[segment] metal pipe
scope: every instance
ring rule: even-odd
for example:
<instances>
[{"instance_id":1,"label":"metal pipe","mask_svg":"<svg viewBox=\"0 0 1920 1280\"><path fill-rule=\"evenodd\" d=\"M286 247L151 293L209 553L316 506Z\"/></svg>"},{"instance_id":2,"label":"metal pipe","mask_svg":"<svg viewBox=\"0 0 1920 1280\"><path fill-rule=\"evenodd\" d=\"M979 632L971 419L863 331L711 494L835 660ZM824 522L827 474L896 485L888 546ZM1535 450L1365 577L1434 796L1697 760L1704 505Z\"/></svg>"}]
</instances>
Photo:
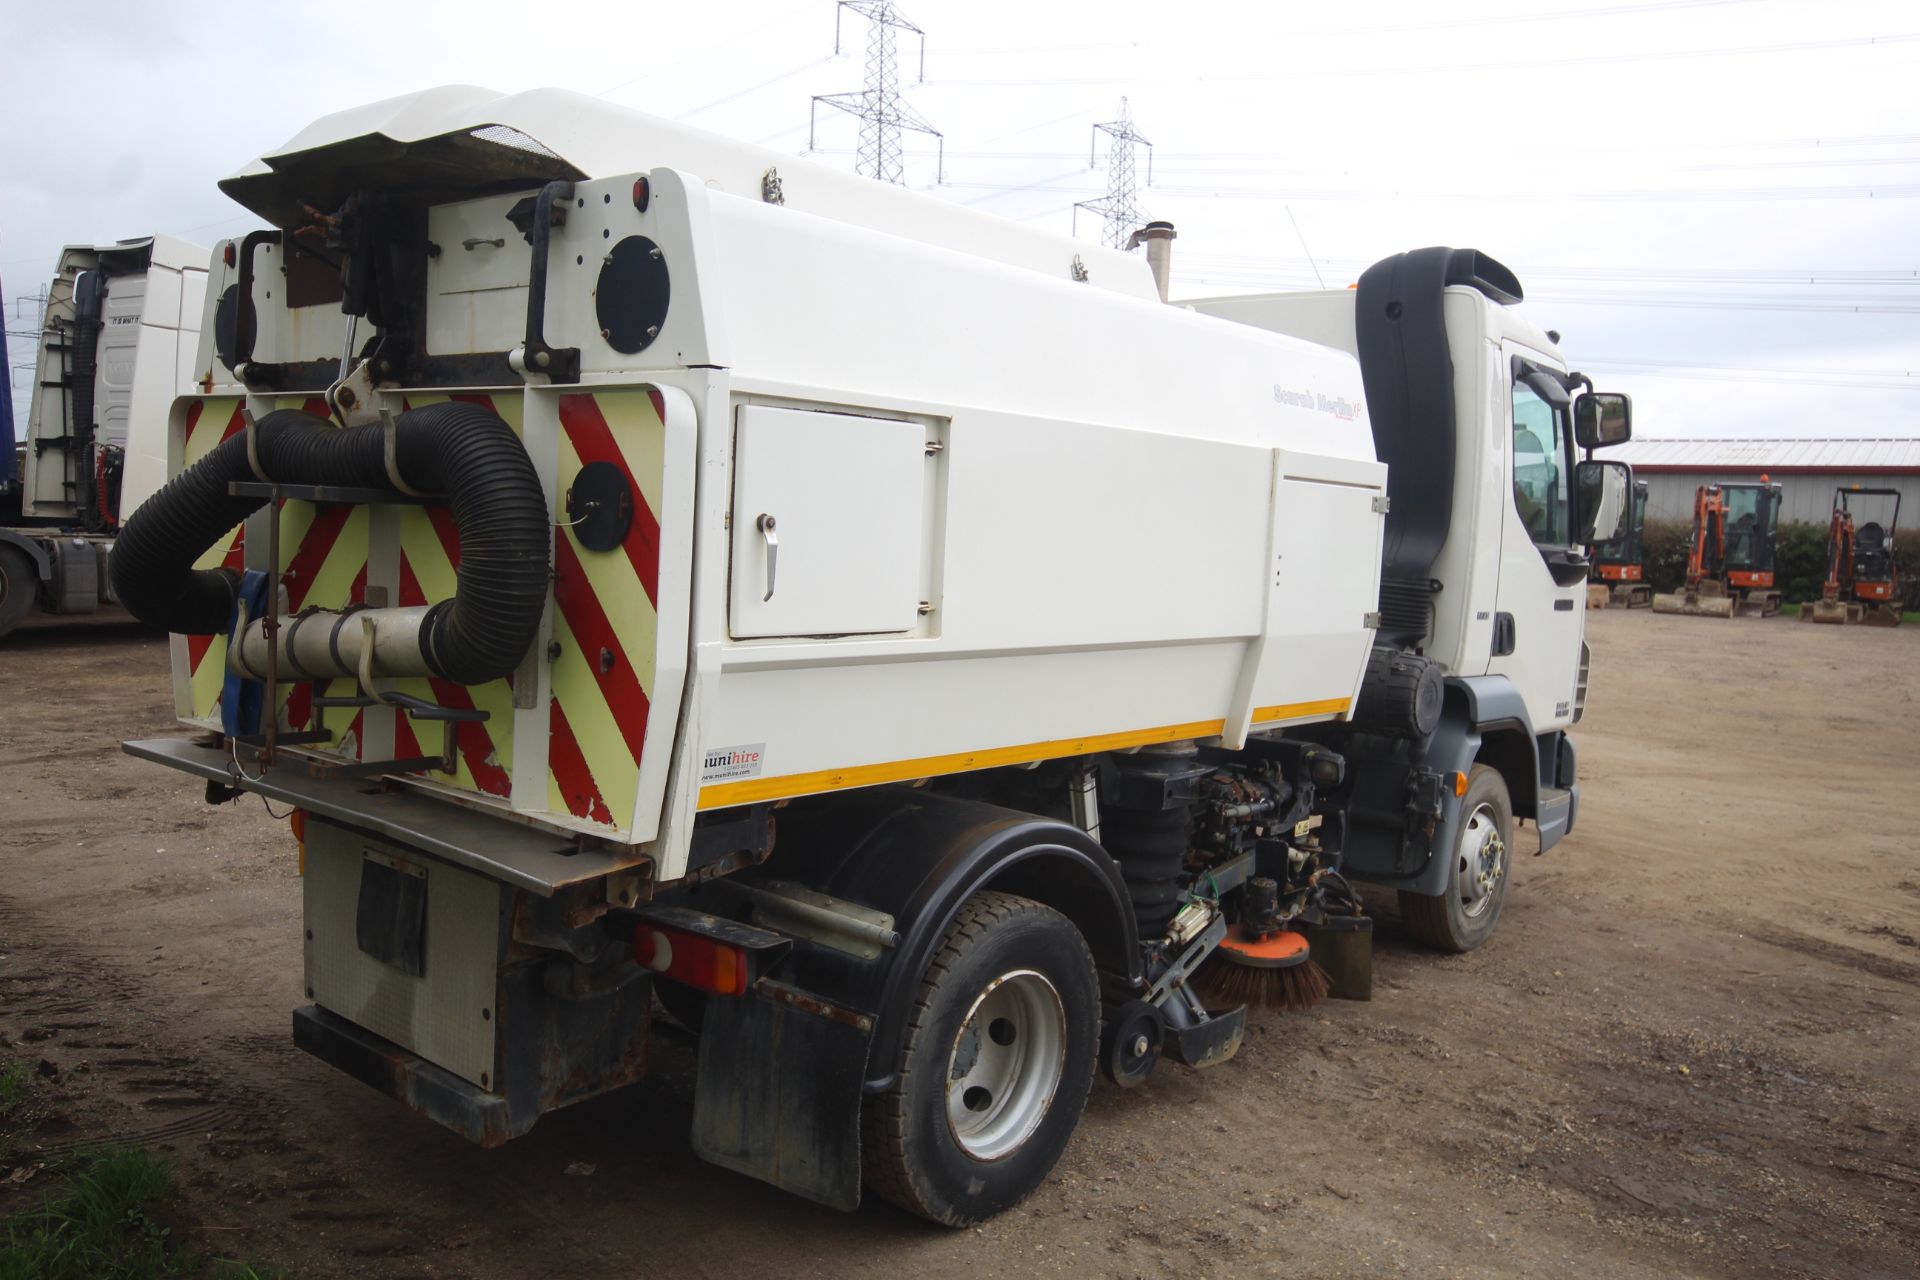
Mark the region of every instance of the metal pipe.
<instances>
[{"instance_id":1,"label":"metal pipe","mask_svg":"<svg viewBox=\"0 0 1920 1280\"><path fill-rule=\"evenodd\" d=\"M899 943L899 932L883 925L868 921L770 889L733 880L719 882L728 890L754 903L758 911L772 917L787 916L797 926L812 928L845 937L872 947L891 948ZM767 921L770 927L779 928L778 923Z\"/></svg>"},{"instance_id":2,"label":"metal pipe","mask_svg":"<svg viewBox=\"0 0 1920 1280\"><path fill-rule=\"evenodd\" d=\"M266 618L248 621L228 653L229 669L246 679L265 680L271 662L283 678L310 679L359 678L365 656L372 675L391 677L423 676L433 674L424 653L422 633L431 605L396 608L336 610L315 609L277 619L271 636Z\"/></svg>"},{"instance_id":3,"label":"metal pipe","mask_svg":"<svg viewBox=\"0 0 1920 1280\"><path fill-rule=\"evenodd\" d=\"M1146 247L1146 256L1162 302L1170 301L1171 241L1178 237L1173 223L1165 221L1153 221L1130 235L1127 247L1130 250L1144 243Z\"/></svg>"}]
</instances>

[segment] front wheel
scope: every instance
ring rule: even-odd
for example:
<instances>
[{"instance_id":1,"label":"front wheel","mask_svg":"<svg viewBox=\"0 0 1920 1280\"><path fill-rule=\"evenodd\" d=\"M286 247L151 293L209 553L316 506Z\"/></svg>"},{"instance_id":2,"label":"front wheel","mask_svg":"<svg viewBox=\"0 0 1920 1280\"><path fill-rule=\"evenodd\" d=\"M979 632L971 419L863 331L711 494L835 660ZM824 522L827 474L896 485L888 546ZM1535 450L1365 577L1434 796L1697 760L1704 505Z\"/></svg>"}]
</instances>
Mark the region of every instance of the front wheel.
<instances>
[{"instance_id":1,"label":"front wheel","mask_svg":"<svg viewBox=\"0 0 1920 1280\"><path fill-rule=\"evenodd\" d=\"M1429 896L1402 890L1398 896L1404 929L1414 940L1439 950L1462 953L1476 948L1492 934L1503 904L1511 874L1514 822L1509 792L1503 777L1490 766L1475 764L1469 774L1447 875L1441 894Z\"/></svg>"},{"instance_id":2,"label":"front wheel","mask_svg":"<svg viewBox=\"0 0 1920 1280\"><path fill-rule=\"evenodd\" d=\"M1055 1165L1080 1117L1090 1088L1099 1036L1100 1006L1097 974L1084 940L1071 922L1044 904L1005 893L984 890L965 901L927 969L911 1010L891 1089L866 1101L862 1111L863 1171L869 1189L904 1209L949 1226L969 1226L1015 1205L1035 1189Z\"/></svg>"}]
</instances>

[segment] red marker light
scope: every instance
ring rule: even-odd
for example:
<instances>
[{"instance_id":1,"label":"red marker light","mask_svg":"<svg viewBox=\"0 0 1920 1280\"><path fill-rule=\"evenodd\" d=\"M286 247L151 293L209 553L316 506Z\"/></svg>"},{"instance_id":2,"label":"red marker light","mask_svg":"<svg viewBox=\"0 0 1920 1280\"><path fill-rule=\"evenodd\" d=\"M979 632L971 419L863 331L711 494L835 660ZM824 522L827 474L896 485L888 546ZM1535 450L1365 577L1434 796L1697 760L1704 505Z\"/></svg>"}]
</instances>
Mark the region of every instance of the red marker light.
<instances>
[{"instance_id":1,"label":"red marker light","mask_svg":"<svg viewBox=\"0 0 1920 1280\"><path fill-rule=\"evenodd\" d=\"M647 209L650 199L650 185L647 176L642 176L635 179L632 189L632 201L636 211L644 213Z\"/></svg>"},{"instance_id":2,"label":"red marker light","mask_svg":"<svg viewBox=\"0 0 1920 1280\"><path fill-rule=\"evenodd\" d=\"M230 241L223 246L222 256L224 265L230 268L236 264L237 254L234 244Z\"/></svg>"},{"instance_id":3,"label":"red marker light","mask_svg":"<svg viewBox=\"0 0 1920 1280\"><path fill-rule=\"evenodd\" d=\"M634 958L641 966L688 986L726 996L741 996L747 991L749 971L747 957L741 949L681 930L649 923L635 925L632 937Z\"/></svg>"}]
</instances>

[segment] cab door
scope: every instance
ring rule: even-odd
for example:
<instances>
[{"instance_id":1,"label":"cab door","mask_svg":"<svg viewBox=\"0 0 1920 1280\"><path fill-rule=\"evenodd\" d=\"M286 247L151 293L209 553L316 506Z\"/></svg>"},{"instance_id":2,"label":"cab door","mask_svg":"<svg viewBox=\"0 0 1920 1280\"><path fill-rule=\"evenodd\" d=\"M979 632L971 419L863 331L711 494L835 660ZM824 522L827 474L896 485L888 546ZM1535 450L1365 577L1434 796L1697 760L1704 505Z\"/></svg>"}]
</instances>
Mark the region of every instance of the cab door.
<instances>
[{"instance_id":1,"label":"cab door","mask_svg":"<svg viewBox=\"0 0 1920 1280\"><path fill-rule=\"evenodd\" d=\"M1585 557L1576 537L1571 398L1559 380L1561 370L1544 355L1509 342L1503 344L1507 382L1507 421L1510 431L1505 467L1508 495L1502 516L1500 568L1489 673L1506 675L1525 700L1536 734L1572 723L1584 625Z\"/></svg>"}]
</instances>

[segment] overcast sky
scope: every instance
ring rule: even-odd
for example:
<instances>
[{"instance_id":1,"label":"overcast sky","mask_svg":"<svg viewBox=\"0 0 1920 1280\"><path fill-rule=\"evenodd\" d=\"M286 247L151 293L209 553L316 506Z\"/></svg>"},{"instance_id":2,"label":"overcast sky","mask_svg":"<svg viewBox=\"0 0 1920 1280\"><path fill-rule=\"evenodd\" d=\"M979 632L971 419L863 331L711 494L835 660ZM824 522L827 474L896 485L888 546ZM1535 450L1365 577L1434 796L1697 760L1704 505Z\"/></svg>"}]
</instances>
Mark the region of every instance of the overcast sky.
<instances>
[{"instance_id":1,"label":"overcast sky","mask_svg":"<svg viewBox=\"0 0 1920 1280\"><path fill-rule=\"evenodd\" d=\"M1122 96L1153 149L1153 185L1140 190L1142 212L1176 222L1175 295L1347 284L1372 259L1429 243L1481 248L1518 270L1536 323L1559 330L1573 365L1634 396L1639 435L1920 435L1920 94L1920 6L1876 0L1384 0L1335 4L901 0L900 11L926 31L925 84L913 36L900 46L908 102L946 136L945 184L938 185L928 140L909 135L908 182L935 197L1068 232L1074 202L1103 195L1106 175L1086 163L1091 124L1115 119ZM846 14L842 55L833 57L833 0L509 4L342 0L318 7L184 0L98 0L83 6L0 0L0 278L9 330L19 330L15 299L42 287L61 245L168 232L206 243L254 225L214 184L329 111L446 82L510 91L557 84L794 153L806 150L809 96L861 88L866 21ZM858 122L823 111L817 161L851 169ZM1101 227L1082 212L1078 233L1096 239Z\"/></svg>"}]
</instances>

